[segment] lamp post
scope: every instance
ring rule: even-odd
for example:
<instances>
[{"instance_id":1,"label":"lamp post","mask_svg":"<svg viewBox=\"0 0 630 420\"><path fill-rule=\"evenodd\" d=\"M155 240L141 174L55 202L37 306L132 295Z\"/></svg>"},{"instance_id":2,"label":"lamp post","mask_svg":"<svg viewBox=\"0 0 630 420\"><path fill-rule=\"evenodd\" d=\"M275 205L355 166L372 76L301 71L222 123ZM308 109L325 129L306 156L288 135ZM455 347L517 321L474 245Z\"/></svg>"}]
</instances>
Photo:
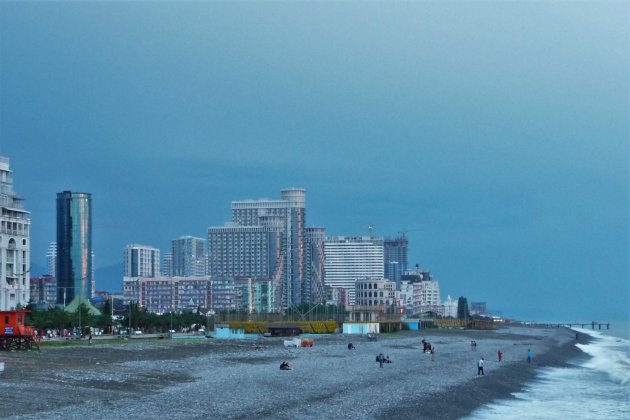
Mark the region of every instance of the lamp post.
<instances>
[{"instance_id":1,"label":"lamp post","mask_svg":"<svg viewBox=\"0 0 630 420\"><path fill-rule=\"evenodd\" d=\"M170 338L172 339L173 325L173 308L171 304L170 322L169 337Z\"/></svg>"},{"instance_id":2,"label":"lamp post","mask_svg":"<svg viewBox=\"0 0 630 420\"><path fill-rule=\"evenodd\" d=\"M129 323L128 331L128 335L130 339L131 337L132 330L131 326L132 306L132 302L133 301L129 300L129 319L128 325Z\"/></svg>"},{"instance_id":3,"label":"lamp post","mask_svg":"<svg viewBox=\"0 0 630 420\"><path fill-rule=\"evenodd\" d=\"M76 286L57 286L57 289L63 289L63 308L65 312L67 301L67 289L79 289L78 299L79 303L78 305L79 319L79 337L83 337L82 324L82 310L81 310L83 295L83 286L78 287ZM80 278L82 282L89 277Z\"/></svg>"},{"instance_id":4,"label":"lamp post","mask_svg":"<svg viewBox=\"0 0 630 420\"><path fill-rule=\"evenodd\" d=\"M113 329L114 320L113 315L114 317L114 296L112 293L111 298L112 298L111 309L111 320L112 324L111 329L112 337L114 334L114 327Z\"/></svg>"},{"instance_id":5,"label":"lamp post","mask_svg":"<svg viewBox=\"0 0 630 420\"><path fill-rule=\"evenodd\" d=\"M83 334L82 325L82 306L81 308L82 300L82 293L80 293L79 296L79 303L78 307L79 317L79 338L82 338Z\"/></svg>"},{"instance_id":6,"label":"lamp post","mask_svg":"<svg viewBox=\"0 0 630 420\"><path fill-rule=\"evenodd\" d=\"M170 278L170 282L171 300L170 323L169 336L172 340L173 330L173 314L175 305L174 298L174 288L173 277L171 274Z\"/></svg>"}]
</instances>

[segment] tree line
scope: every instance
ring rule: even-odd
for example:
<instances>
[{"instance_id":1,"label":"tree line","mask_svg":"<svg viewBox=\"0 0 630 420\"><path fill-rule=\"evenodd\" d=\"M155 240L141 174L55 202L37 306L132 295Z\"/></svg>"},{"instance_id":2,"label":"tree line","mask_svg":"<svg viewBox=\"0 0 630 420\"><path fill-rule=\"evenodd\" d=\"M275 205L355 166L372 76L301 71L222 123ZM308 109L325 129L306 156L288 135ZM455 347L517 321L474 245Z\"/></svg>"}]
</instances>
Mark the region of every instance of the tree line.
<instances>
[{"instance_id":1,"label":"tree line","mask_svg":"<svg viewBox=\"0 0 630 420\"><path fill-rule=\"evenodd\" d=\"M94 329L101 329L104 334L121 333L127 333L130 327L132 331L140 330L147 333L165 333L171 330L180 331L190 329L194 324L197 329L207 324L208 320L206 316L193 312L157 314L152 313L135 303L130 303L124 313L119 316L112 317L111 302L105 301L100 315L91 315L86 305L81 304L75 312L68 312L63 309L55 307L40 312L30 305L26 308L31 311L27 318L27 324L34 326L38 330L58 330L60 333L64 331L80 331L83 335L88 334Z\"/></svg>"}]
</instances>

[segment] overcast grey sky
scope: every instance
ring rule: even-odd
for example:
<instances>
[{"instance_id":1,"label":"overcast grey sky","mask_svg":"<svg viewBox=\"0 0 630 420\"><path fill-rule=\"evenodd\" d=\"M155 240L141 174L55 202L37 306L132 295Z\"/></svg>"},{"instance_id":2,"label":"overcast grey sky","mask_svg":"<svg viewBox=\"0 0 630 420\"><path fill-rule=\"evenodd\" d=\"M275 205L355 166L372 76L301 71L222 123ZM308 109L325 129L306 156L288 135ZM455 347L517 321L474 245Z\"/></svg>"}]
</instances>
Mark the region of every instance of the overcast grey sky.
<instances>
[{"instance_id":1,"label":"overcast grey sky","mask_svg":"<svg viewBox=\"0 0 630 420\"><path fill-rule=\"evenodd\" d=\"M465 296L514 317L558 320L629 319L629 286L629 7L627 2L536 2L275 3L0 3L0 152L10 157L17 191L27 199L27 209L32 212L32 261L42 265L47 244L55 238L55 193L65 190L92 192L94 202L94 246L99 267L121 263L123 246L134 241L168 249L171 239L183 235L206 236L206 228L229 221L230 200L278 196L281 187L307 188L307 224L327 227L328 234L366 234L370 222L379 236L410 229L410 261L429 269L441 283L442 295Z\"/></svg>"}]
</instances>

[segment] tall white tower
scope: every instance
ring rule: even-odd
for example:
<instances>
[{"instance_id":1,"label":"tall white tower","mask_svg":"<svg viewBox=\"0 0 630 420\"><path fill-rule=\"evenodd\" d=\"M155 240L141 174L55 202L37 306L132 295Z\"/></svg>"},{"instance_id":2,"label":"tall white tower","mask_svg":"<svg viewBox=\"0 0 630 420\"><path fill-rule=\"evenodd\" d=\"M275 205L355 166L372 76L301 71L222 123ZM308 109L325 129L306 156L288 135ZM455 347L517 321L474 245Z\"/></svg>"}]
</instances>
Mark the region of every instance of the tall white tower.
<instances>
[{"instance_id":1,"label":"tall white tower","mask_svg":"<svg viewBox=\"0 0 630 420\"><path fill-rule=\"evenodd\" d=\"M30 282L29 278L30 266L30 223L29 212L24 210L23 199L14 192L8 157L0 156L0 310L14 310L18 305L26 306L30 298Z\"/></svg>"},{"instance_id":2,"label":"tall white tower","mask_svg":"<svg viewBox=\"0 0 630 420\"><path fill-rule=\"evenodd\" d=\"M53 241L54 242L50 242L48 249L46 253L46 274L56 278L56 271L57 249L57 243Z\"/></svg>"},{"instance_id":3,"label":"tall white tower","mask_svg":"<svg viewBox=\"0 0 630 420\"><path fill-rule=\"evenodd\" d=\"M341 288L347 290L349 294L349 303L354 306L355 300L355 281L370 278L382 278L384 274L384 243L383 238L369 236L359 237L347 237L339 236L326 238L324 244L324 285L333 288Z\"/></svg>"}]
</instances>

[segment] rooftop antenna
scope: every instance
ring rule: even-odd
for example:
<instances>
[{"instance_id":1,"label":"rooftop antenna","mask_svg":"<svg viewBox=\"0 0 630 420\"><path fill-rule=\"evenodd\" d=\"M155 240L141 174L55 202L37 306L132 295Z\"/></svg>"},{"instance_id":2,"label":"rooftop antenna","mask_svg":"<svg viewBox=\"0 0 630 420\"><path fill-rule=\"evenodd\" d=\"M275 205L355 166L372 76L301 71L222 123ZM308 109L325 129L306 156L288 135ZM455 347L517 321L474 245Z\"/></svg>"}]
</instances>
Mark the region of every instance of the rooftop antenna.
<instances>
[{"instance_id":1,"label":"rooftop antenna","mask_svg":"<svg viewBox=\"0 0 630 420\"><path fill-rule=\"evenodd\" d=\"M369 235L371 238L373 230L374 229L374 225L372 224L368 224Z\"/></svg>"}]
</instances>

